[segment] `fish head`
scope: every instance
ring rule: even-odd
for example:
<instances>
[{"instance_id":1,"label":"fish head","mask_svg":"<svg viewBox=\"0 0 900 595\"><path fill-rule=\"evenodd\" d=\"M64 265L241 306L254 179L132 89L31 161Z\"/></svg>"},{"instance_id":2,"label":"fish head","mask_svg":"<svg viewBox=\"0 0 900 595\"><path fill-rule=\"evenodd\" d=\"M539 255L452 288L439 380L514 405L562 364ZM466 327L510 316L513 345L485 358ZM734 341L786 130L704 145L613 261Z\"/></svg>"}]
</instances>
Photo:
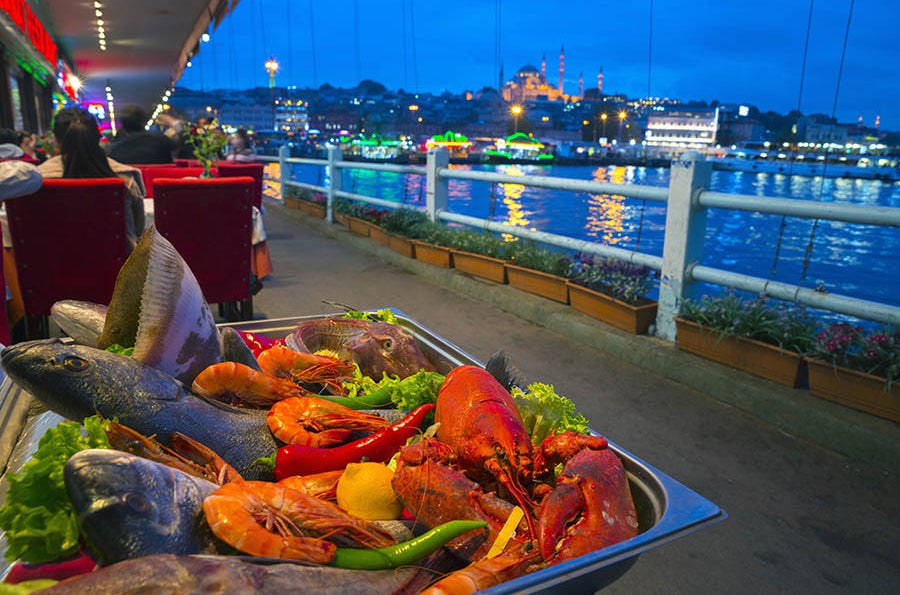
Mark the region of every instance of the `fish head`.
<instances>
[{"instance_id":1,"label":"fish head","mask_svg":"<svg viewBox=\"0 0 900 595\"><path fill-rule=\"evenodd\" d=\"M399 325L382 322L373 322L360 327L360 331L348 339L344 346L346 350L353 354L354 359L364 373L376 379L380 379L384 373L405 378L423 369L433 372L434 366L421 351L413 336Z\"/></svg>"},{"instance_id":2,"label":"fish head","mask_svg":"<svg viewBox=\"0 0 900 595\"><path fill-rule=\"evenodd\" d=\"M109 449L89 449L75 453L64 466L65 486L74 507L77 521L91 545L106 564L157 553L192 554L204 551L203 542L211 540L197 520L202 513L202 500L218 486L164 465L127 453Z\"/></svg>"},{"instance_id":3,"label":"fish head","mask_svg":"<svg viewBox=\"0 0 900 595\"><path fill-rule=\"evenodd\" d=\"M51 410L69 419L80 420L95 413L111 418L120 412L127 397L134 394L136 387L146 384L148 375L154 373L162 378L162 373L154 370L148 373L146 366L128 357L87 346L64 342L58 339L49 339L17 343L3 349L0 356L4 370L16 383ZM157 399L172 398L173 392L182 386L169 376L168 385L160 379L156 384L159 389ZM149 405L149 398L142 403L135 398L127 405L133 409Z\"/></svg>"}]
</instances>

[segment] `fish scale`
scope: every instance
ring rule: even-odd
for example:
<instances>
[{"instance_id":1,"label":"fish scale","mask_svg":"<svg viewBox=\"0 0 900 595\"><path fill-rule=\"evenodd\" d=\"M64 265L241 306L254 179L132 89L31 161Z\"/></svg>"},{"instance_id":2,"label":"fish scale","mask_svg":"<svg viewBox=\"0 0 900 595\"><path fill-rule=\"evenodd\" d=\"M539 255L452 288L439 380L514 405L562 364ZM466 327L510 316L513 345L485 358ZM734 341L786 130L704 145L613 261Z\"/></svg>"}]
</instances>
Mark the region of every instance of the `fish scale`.
<instances>
[{"instance_id":1,"label":"fish scale","mask_svg":"<svg viewBox=\"0 0 900 595\"><path fill-rule=\"evenodd\" d=\"M240 409L206 400L194 395L179 381L167 374L131 358L82 345L68 344L56 339L19 343L5 348L0 355L4 369L12 379L49 409L69 419L81 421L87 416L98 414L106 418L117 418L119 422L145 435L156 435L160 442L170 446L169 436L174 432L179 432L209 447L248 479L271 479L271 472L255 461L260 458L272 455L279 445L266 425L266 411Z\"/></svg>"}]
</instances>

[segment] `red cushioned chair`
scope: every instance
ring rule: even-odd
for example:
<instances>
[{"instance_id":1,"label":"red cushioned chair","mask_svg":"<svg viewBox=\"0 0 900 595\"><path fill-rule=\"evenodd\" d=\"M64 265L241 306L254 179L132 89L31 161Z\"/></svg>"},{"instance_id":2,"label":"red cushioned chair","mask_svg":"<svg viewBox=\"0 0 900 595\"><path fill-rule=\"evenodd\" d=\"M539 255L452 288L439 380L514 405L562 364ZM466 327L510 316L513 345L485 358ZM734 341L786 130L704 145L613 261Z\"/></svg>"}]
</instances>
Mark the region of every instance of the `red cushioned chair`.
<instances>
[{"instance_id":1,"label":"red cushioned chair","mask_svg":"<svg viewBox=\"0 0 900 595\"><path fill-rule=\"evenodd\" d=\"M249 176L255 179L253 205L260 209L262 200L264 165L261 163L239 163L224 161L219 161L218 165L217 176L222 178L229 177Z\"/></svg>"},{"instance_id":2,"label":"red cushioned chair","mask_svg":"<svg viewBox=\"0 0 900 595\"><path fill-rule=\"evenodd\" d=\"M207 302L219 304L221 313L229 320L248 320L253 318L251 284L252 188L255 182L251 177L201 179L185 178L177 179L157 178L154 182L154 204L156 229L172 243L185 260L197 279Z\"/></svg>"},{"instance_id":3,"label":"red cushioned chair","mask_svg":"<svg viewBox=\"0 0 900 595\"><path fill-rule=\"evenodd\" d=\"M109 304L117 276L126 258L125 185L119 177L98 179L44 179L42 188L34 194L6 201L9 226L12 237L16 267L25 313L25 333L29 339L49 336L48 316L52 305L59 300L72 299Z\"/></svg>"},{"instance_id":4,"label":"red cushioned chair","mask_svg":"<svg viewBox=\"0 0 900 595\"><path fill-rule=\"evenodd\" d=\"M173 165L133 165L141 171L145 186L146 192L146 198L153 198L153 183L156 178L172 178L195 177L200 177L203 171L203 167L180 167Z\"/></svg>"}]
</instances>

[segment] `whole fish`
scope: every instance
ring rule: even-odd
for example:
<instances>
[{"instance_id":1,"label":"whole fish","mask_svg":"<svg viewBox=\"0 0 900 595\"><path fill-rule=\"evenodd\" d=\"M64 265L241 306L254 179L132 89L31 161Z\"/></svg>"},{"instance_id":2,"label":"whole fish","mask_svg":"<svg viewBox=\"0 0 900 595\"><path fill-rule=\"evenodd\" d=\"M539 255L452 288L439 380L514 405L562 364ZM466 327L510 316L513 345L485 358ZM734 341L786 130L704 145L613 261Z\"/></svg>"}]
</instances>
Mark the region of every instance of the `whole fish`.
<instances>
[{"instance_id":1,"label":"whole fish","mask_svg":"<svg viewBox=\"0 0 900 595\"><path fill-rule=\"evenodd\" d=\"M302 323L287 336L285 344L296 351L311 353L324 349L335 352L337 357L357 363L362 373L379 381L384 373L405 378L421 370L434 371L435 367L420 350L413 336L401 326L384 322L374 322L338 317L328 317Z\"/></svg>"},{"instance_id":2,"label":"whole fish","mask_svg":"<svg viewBox=\"0 0 900 595\"><path fill-rule=\"evenodd\" d=\"M208 366L222 361L221 343L213 316L204 298L199 284L185 261L170 242L151 225L119 271L104 323L104 327L96 346L103 350L113 344L134 348L134 358L170 374L190 386L195 376Z\"/></svg>"},{"instance_id":3,"label":"whole fish","mask_svg":"<svg viewBox=\"0 0 900 595\"><path fill-rule=\"evenodd\" d=\"M203 399L192 394L183 384L167 374L134 359L83 345L67 344L57 338L19 343L5 348L0 354L5 371L14 381L51 410L69 419L79 421L95 413L109 419L117 417L119 422L147 436L155 435L164 445L171 446L169 436L174 432L179 432L209 447L248 479L271 479L271 473L262 466L254 463L258 458L271 455L279 446L266 425L266 410L240 409Z\"/></svg>"},{"instance_id":4,"label":"whole fish","mask_svg":"<svg viewBox=\"0 0 900 595\"><path fill-rule=\"evenodd\" d=\"M162 553L179 554L217 553L214 537L206 521L202 505L204 498L217 489L218 485L162 464L132 454L110 449L87 449L72 455L64 466L65 486L74 507L77 520L87 539L105 565L143 556Z\"/></svg>"},{"instance_id":5,"label":"whole fish","mask_svg":"<svg viewBox=\"0 0 900 595\"><path fill-rule=\"evenodd\" d=\"M108 308L104 305L80 300L62 300L54 303L51 307L50 315L52 319L60 328L64 332L76 342L80 344L96 347L104 325Z\"/></svg>"},{"instance_id":6,"label":"whole fish","mask_svg":"<svg viewBox=\"0 0 900 595\"><path fill-rule=\"evenodd\" d=\"M108 307L104 305L80 300L59 300L52 305L50 315L53 320L60 328L64 332L77 343L94 347L98 347L98 340L104 328ZM230 327L222 327L219 332L221 345L222 359L226 361L232 361L245 364L257 370L260 369L257 360L250 349L237 331Z\"/></svg>"},{"instance_id":7,"label":"whole fish","mask_svg":"<svg viewBox=\"0 0 900 595\"><path fill-rule=\"evenodd\" d=\"M311 566L259 558L255 564L252 558L233 556L178 556L167 554L158 554L125 561L68 579L41 591L41 595L81 595L88 593L144 594L149 593L185 594L209 593L244 595L282 595L288 593L315 593L319 595L381 595L420 592L434 577L433 573L418 567L407 567L390 570L349 570L329 567Z\"/></svg>"}]
</instances>

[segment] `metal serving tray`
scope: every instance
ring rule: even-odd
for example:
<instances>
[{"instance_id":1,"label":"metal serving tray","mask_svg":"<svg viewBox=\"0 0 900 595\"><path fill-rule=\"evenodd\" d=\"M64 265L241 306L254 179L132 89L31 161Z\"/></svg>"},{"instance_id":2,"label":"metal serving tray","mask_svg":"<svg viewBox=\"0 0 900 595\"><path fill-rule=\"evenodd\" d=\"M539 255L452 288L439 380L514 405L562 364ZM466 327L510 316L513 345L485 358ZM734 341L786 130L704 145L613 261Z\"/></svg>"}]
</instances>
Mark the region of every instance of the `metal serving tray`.
<instances>
[{"instance_id":1,"label":"metal serving tray","mask_svg":"<svg viewBox=\"0 0 900 595\"><path fill-rule=\"evenodd\" d=\"M695 531L724 520L727 514L716 505L613 443L611 447L623 461L638 515L640 533L634 538L508 582L482 592L489 595L520 593L591 593L613 582L630 569L642 553ZM4 470L0 483L0 501L4 500L8 487L6 473L19 471L36 448L39 440L45 431L63 419L55 413L27 414L33 398L8 379L3 379L0 389L0 418L4 422L0 429L0 469ZM415 339L426 356L442 374L461 364L484 365L472 356L395 309L390 309ZM235 323L224 325L272 338L283 337L302 322L326 316L319 315ZM0 563L0 576L4 576L10 567L4 558ZM6 551L5 539L0 535L0 555Z\"/></svg>"}]
</instances>

